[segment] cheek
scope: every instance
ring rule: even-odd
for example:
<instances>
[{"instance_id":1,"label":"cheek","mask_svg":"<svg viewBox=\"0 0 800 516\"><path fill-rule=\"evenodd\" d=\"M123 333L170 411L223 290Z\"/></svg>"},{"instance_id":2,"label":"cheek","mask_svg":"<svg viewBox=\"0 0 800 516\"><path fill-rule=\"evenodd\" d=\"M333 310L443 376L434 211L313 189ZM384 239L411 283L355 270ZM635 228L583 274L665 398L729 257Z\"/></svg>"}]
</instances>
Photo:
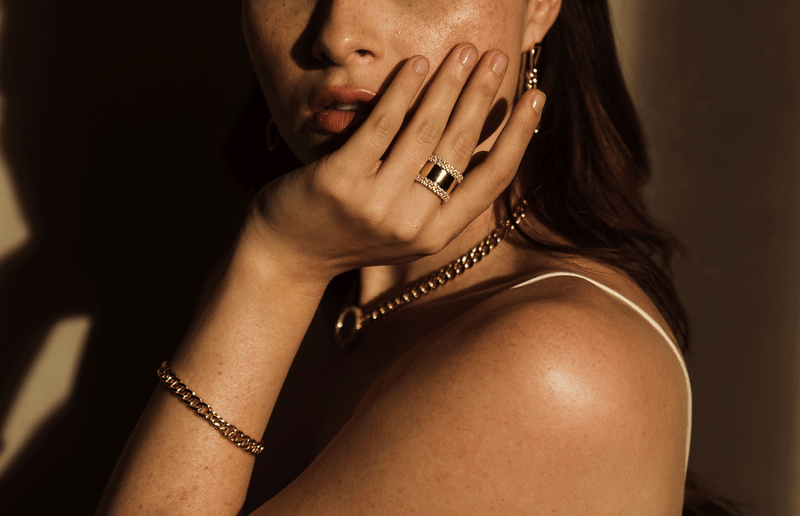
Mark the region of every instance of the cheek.
<instances>
[{"instance_id":1,"label":"cheek","mask_svg":"<svg viewBox=\"0 0 800 516\"><path fill-rule=\"evenodd\" d=\"M281 98L281 85L287 83L292 76L300 72L292 57L292 48L308 23L309 15L299 10L298 2L244 1L242 13L244 34L251 60L271 109L288 99ZM278 26L282 30L275 30Z\"/></svg>"},{"instance_id":2,"label":"cheek","mask_svg":"<svg viewBox=\"0 0 800 516\"><path fill-rule=\"evenodd\" d=\"M413 0L414 7L396 25L396 40L405 44L401 51L408 56L417 54L426 56L431 62L432 69L436 69L456 44L467 42L476 45L480 54L493 49L500 49L509 55L509 65L497 98L503 100L490 125L495 127L506 118L506 111L501 106L511 106L517 93L525 14L525 3L517 0L490 0L445 2Z\"/></svg>"},{"instance_id":3,"label":"cheek","mask_svg":"<svg viewBox=\"0 0 800 516\"><path fill-rule=\"evenodd\" d=\"M468 42L475 44L481 53L498 48L508 53L510 57L517 53L520 43L523 13L521 7L504 0L457 1L449 2L416 0L413 7L406 11L398 25L396 36L399 41L407 42L407 55L423 54L436 64L440 63L457 43Z\"/></svg>"},{"instance_id":4,"label":"cheek","mask_svg":"<svg viewBox=\"0 0 800 516\"><path fill-rule=\"evenodd\" d=\"M414 55L425 55L429 60L434 71L457 43L472 42L481 54L496 47L507 53L510 59L508 71L498 97L497 108L510 105L516 92L525 4L524 0L381 0L366 2L364 9L371 6L375 13L363 21L379 33L385 50L384 57L369 71L372 84L379 84L400 61ZM309 148L314 145L306 141L302 129L305 119L302 115L312 88L308 84L318 84L323 73L311 55L313 40L318 35L311 27L319 27L321 20L311 23L313 16L322 16L315 9L320 3L316 0L243 0L243 26L248 49L271 113L287 143L304 162L317 157ZM487 125L489 134L495 131L505 117L506 109L498 109Z\"/></svg>"},{"instance_id":5,"label":"cheek","mask_svg":"<svg viewBox=\"0 0 800 516\"><path fill-rule=\"evenodd\" d=\"M443 14L431 17L435 20L431 25L430 30L441 38L427 50L430 57L435 52L437 65L456 44L463 42L473 43L481 54L493 49L500 49L509 56L509 64L501 86L495 99L494 105L482 129L480 141L491 147L491 136L497 133L509 115L518 91L520 62L523 32L523 21L525 17L524 5L520 2L513 3L502 0L488 0L477 2L463 2L457 8L450 10L447 16Z\"/></svg>"}]
</instances>

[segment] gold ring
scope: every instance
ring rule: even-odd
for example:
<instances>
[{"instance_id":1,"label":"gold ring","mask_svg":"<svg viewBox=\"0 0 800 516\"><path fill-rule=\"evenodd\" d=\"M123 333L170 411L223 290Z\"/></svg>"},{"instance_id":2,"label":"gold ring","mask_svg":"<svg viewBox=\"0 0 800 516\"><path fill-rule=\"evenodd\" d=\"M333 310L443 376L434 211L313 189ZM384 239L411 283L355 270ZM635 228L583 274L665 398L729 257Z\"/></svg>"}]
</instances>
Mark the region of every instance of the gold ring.
<instances>
[{"instance_id":1,"label":"gold ring","mask_svg":"<svg viewBox=\"0 0 800 516\"><path fill-rule=\"evenodd\" d=\"M441 199L442 203L448 202L450 195L441 186L434 181L428 178L421 175L418 175L414 178L416 182L421 184L429 189L434 193Z\"/></svg>"},{"instance_id":2,"label":"gold ring","mask_svg":"<svg viewBox=\"0 0 800 516\"><path fill-rule=\"evenodd\" d=\"M448 201L451 194L456 185L463 181L463 175L453 166L438 156L432 154L415 178L415 181L427 187L440 198L443 203Z\"/></svg>"},{"instance_id":3,"label":"gold ring","mask_svg":"<svg viewBox=\"0 0 800 516\"><path fill-rule=\"evenodd\" d=\"M446 161L436 155L433 155L428 158L428 162L433 163L439 167L453 177L459 185L463 180L463 176L456 168Z\"/></svg>"}]
</instances>

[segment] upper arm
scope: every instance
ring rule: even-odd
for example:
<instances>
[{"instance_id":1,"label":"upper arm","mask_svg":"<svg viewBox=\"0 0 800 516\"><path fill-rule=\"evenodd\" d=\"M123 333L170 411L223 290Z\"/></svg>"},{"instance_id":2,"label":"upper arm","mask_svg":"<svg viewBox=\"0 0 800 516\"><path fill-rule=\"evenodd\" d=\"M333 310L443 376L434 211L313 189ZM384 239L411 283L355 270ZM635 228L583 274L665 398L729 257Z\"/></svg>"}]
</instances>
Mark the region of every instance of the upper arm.
<instances>
[{"instance_id":1,"label":"upper arm","mask_svg":"<svg viewBox=\"0 0 800 516\"><path fill-rule=\"evenodd\" d=\"M458 319L406 354L327 448L298 479L259 510L265 514L487 514L495 513L554 514L679 514L684 474L685 390L679 365L643 327L622 325L618 317L591 306L539 301L499 307L490 305L476 308L469 317Z\"/></svg>"}]
</instances>

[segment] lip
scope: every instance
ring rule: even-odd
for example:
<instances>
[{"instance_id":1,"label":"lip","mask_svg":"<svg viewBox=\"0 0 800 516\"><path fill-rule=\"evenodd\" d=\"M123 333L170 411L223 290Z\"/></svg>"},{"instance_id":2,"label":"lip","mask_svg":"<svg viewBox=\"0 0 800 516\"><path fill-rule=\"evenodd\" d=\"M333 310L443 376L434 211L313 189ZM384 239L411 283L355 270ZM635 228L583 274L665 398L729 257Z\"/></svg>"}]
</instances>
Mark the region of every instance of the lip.
<instances>
[{"instance_id":1,"label":"lip","mask_svg":"<svg viewBox=\"0 0 800 516\"><path fill-rule=\"evenodd\" d=\"M355 127L366 119L373 106L376 93L370 90L363 88L343 86L328 86L315 93L311 100L312 112L310 116L311 120L316 127L328 133L338 134Z\"/></svg>"}]
</instances>

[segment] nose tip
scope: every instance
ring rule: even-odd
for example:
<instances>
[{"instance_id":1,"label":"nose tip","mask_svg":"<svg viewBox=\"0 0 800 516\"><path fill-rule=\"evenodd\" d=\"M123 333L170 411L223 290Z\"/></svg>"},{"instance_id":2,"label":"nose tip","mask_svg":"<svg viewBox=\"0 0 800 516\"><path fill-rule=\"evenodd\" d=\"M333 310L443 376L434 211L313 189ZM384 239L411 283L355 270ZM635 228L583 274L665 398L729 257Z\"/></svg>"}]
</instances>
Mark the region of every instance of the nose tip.
<instances>
[{"instance_id":1,"label":"nose tip","mask_svg":"<svg viewBox=\"0 0 800 516\"><path fill-rule=\"evenodd\" d=\"M344 65L351 61L362 62L381 57L383 53L383 46L379 28L366 17L361 14L363 10L350 8L352 2L340 1L333 1L313 44L312 53L315 58L326 64Z\"/></svg>"},{"instance_id":2,"label":"nose tip","mask_svg":"<svg viewBox=\"0 0 800 516\"><path fill-rule=\"evenodd\" d=\"M366 48L359 48L362 46L355 42L350 37L341 37L336 39L328 38L323 39L318 37L313 44L312 52L315 58L327 64L334 64L343 65L351 60L363 60L364 58L375 57L375 52Z\"/></svg>"}]
</instances>

